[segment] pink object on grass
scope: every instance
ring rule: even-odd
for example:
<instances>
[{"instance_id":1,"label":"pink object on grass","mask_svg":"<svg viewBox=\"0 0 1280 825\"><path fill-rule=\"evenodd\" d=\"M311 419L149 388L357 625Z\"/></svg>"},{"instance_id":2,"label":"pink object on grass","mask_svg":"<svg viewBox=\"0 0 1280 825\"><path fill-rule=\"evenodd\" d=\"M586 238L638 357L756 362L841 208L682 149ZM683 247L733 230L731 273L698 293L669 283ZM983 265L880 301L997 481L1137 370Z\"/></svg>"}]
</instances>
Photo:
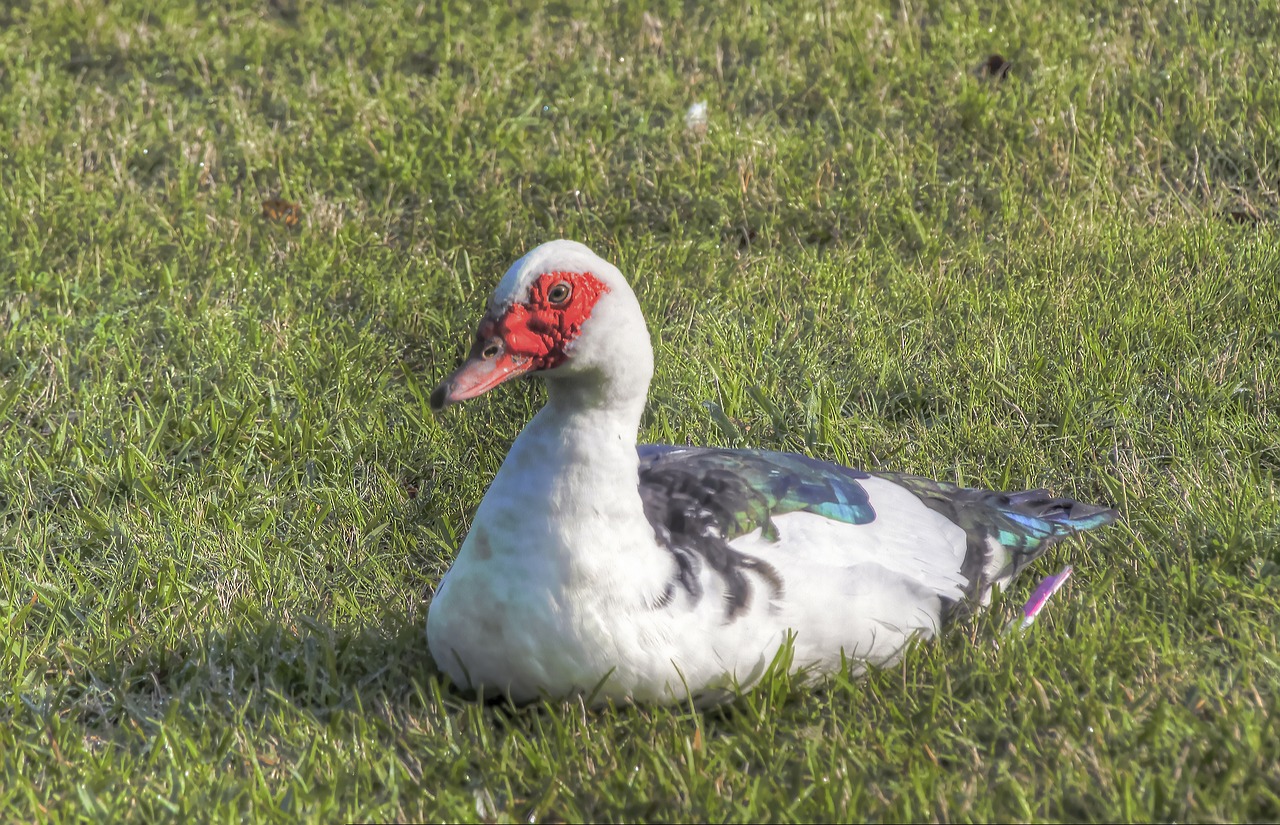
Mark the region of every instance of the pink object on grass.
<instances>
[{"instance_id":1,"label":"pink object on grass","mask_svg":"<svg viewBox=\"0 0 1280 825\"><path fill-rule=\"evenodd\" d=\"M1018 629L1025 630L1031 625L1055 592L1067 581L1073 570L1072 566L1068 565L1056 574L1045 578L1037 587L1022 609L1023 618ZM1018 622L1015 617L1014 622Z\"/></svg>"}]
</instances>

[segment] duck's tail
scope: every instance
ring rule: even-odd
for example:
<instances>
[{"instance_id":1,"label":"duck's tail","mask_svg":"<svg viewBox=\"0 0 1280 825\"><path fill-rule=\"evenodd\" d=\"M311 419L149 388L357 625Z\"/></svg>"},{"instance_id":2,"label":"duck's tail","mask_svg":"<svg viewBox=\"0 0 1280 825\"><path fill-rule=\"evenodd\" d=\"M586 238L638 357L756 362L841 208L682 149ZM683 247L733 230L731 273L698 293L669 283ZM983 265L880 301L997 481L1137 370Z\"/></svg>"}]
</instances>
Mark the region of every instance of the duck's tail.
<instances>
[{"instance_id":1,"label":"duck's tail","mask_svg":"<svg viewBox=\"0 0 1280 825\"><path fill-rule=\"evenodd\" d=\"M963 597L950 604L944 612L944 620L965 614L989 602L992 588L997 585L1003 588L1027 566L1064 538L1114 522L1119 515L1110 508L1082 503L1069 498L1056 497L1041 489L1010 493L974 489L912 476L893 476L892 480L913 492L929 507L952 521L965 531L967 542L961 573L967 582Z\"/></svg>"}]
</instances>

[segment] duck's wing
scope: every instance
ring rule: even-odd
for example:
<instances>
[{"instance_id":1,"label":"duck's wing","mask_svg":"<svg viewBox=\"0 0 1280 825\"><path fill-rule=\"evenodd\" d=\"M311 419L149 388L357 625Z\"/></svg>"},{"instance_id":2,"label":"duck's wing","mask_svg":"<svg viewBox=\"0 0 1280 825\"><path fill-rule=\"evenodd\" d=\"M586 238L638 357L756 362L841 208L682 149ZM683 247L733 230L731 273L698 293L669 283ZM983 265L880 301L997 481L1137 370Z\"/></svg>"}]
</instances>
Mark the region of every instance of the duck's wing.
<instances>
[{"instance_id":1,"label":"duck's wing","mask_svg":"<svg viewBox=\"0 0 1280 825\"><path fill-rule=\"evenodd\" d=\"M768 586L771 598L781 594L785 585L767 553L749 554L734 548L731 541L758 530L765 544L779 540L775 519L801 511L855 528L846 533L851 543L858 541L857 525L873 525L878 519L918 518L918 514L894 512L903 498L882 496L879 504L869 488L885 483L895 485L964 533L963 558L941 534L936 538L954 577L964 582L957 592L941 593L947 616L985 600L993 583L1005 583L1060 538L1113 521L1114 511L1052 496L1041 490L1015 493L988 492L906 475L869 473L799 455L767 451L640 445L639 488L645 512L659 542L673 554L678 566L677 583L696 599L702 595L701 574L705 565L724 580L728 619L732 620L751 604L752 586L747 574L753 574ZM915 558L928 554L927 537L913 533L913 541L896 549ZM885 560L901 568L903 560Z\"/></svg>"}]
</instances>

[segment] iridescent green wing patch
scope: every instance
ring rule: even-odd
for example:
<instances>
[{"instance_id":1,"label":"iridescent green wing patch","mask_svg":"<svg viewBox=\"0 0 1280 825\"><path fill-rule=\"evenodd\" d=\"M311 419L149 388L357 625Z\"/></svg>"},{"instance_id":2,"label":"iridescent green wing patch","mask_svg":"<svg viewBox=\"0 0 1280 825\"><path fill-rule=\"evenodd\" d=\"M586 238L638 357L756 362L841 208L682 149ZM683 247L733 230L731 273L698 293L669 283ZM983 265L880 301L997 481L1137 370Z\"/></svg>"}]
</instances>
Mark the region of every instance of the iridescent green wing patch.
<instances>
[{"instance_id":1,"label":"iridescent green wing patch","mask_svg":"<svg viewBox=\"0 0 1280 825\"><path fill-rule=\"evenodd\" d=\"M763 537L776 542L779 533L773 519L787 513L804 511L849 524L867 524L876 518L865 490L858 480L869 477L862 472L797 455L773 452L643 445L637 447L640 459L639 489L647 516L659 542L670 550L678 563L677 583L696 599L702 596L700 573L704 563L725 579L730 620L745 610L752 600L752 586L745 573L752 573L767 584L773 597L780 596L784 586L775 568L766 561L733 549L729 541L758 529ZM674 596L674 582L662 602Z\"/></svg>"}]
</instances>

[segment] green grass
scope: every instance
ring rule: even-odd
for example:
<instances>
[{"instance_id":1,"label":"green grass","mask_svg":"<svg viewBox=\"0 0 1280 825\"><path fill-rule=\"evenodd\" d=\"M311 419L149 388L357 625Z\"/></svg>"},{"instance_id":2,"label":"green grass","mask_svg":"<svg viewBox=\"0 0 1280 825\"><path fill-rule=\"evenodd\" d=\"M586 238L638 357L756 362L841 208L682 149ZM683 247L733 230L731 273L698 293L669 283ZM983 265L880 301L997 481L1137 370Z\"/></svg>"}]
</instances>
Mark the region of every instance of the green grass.
<instances>
[{"instance_id":1,"label":"green grass","mask_svg":"<svg viewBox=\"0 0 1280 825\"><path fill-rule=\"evenodd\" d=\"M1187 1L1134 6L1019 0L986 14L959 3L691 4L420 4L50 2L0 9L0 816L14 821L892 819L1274 820L1280 817L1280 239L1280 8ZM659 365L642 438L802 450L819 457L997 487L1039 486L1119 508L1123 524L1061 548L1040 572L1069 561L1077 573L1028 636L994 642L1028 582L988 614L860 681L834 677L814 689L778 676L722 712L635 708L596 713L556 703L516 711L467 703L434 670L422 630L428 601L507 446L542 397L537 385L511 387L436 419L425 396L461 354L484 299L509 262L536 243L561 235L587 242L630 274L652 325ZM260 201L279 193L303 205L297 231L262 221ZM1012 62L1002 82L975 72L993 51ZM709 102L706 134L685 130L686 107Z\"/></svg>"}]
</instances>

